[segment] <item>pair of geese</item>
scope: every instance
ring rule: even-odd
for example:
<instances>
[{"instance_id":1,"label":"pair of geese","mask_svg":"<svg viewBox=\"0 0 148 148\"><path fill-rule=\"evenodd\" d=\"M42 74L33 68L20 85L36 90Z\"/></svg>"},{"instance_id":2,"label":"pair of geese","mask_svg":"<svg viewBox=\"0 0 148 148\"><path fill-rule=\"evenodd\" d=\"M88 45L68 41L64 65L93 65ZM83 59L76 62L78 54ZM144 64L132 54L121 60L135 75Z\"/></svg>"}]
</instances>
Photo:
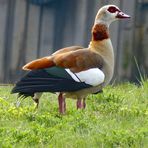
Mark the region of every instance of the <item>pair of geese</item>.
<instances>
[{"instance_id":1,"label":"pair of geese","mask_svg":"<svg viewBox=\"0 0 148 148\"><path fill-rule=\"evenodd\" d=\"M88 47L86 48L79 46L74 46L63 48L48 56L30 62L23 67L24 70L30 70L27 75L21 78L21 80L17 82L15 86L12 91L12 93L19 93L19 97L26 98L24 97L32 96L33 100L37 103L38 108L39 100L43 92L54 92L52 93L58 92L59 112L62 114L64 114L66 110L65 98L72 98L77 100L76 104L78 109L85 108L86 104L85 99L89 93L90 94L100 92L111 80L113 75L114 69L114 53L111 41L109 35L109 26L112 22L116 20L130 18L130 16L122 12L117 6L113 5L107 5L100 8L96 16L94 24L92 28L92 38L90 42Z\"/></svg>"}]
</instances>

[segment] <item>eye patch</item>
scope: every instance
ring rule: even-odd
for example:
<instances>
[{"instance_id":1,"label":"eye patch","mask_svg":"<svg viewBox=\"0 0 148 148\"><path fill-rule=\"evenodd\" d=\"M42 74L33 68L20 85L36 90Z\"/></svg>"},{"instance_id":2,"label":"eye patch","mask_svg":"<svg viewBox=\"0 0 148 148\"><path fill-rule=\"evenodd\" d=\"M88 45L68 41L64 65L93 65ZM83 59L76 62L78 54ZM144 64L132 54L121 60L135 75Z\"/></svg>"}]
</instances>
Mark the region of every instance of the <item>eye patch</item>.
<instances>
[{"instance_id":1,"label":"eye patch","mask_svg":"<svg viewBox=\"0 0 148 148\"><path fill-rule=\"evenodd\" d=\"M120 10L115 7L112 6L107 9L110 13L114 13L118 11L118 12L122 12Z\"/></svg>"}]
</instances>

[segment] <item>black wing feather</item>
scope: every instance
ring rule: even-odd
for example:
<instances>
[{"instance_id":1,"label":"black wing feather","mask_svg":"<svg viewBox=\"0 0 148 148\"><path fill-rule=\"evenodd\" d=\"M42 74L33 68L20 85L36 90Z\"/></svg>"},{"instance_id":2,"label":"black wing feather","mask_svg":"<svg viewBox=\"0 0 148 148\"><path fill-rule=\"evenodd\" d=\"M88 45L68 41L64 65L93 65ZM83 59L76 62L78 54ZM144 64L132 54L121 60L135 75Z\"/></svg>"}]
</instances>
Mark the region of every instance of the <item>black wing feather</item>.
<instances>
[{"instance_id":1,"label":"black wing feather","mask_svg":"<svg viewBox=\"0 0 148 148\"><path fill-rule=\"evenodd\" d=\"M87 84L83 82L77 82L72 79L64 69L63 69L57 68L56 69L56 73L50 73L51 69L50 68L48 69L34 70L29 72L29 73L24 76L21 80L17 82L15 87L12 89L12 93L16 93L23 94L27 96L34 96L32 95L36 92L68 92L75 91L86 88L92 87L92 86ZM62 73L61 78L59 73L58 72L57 74L58 69L59 69L59 72L62 71ZM64 74L65 72L65 76Z\"/></svg>"}]
</instances>

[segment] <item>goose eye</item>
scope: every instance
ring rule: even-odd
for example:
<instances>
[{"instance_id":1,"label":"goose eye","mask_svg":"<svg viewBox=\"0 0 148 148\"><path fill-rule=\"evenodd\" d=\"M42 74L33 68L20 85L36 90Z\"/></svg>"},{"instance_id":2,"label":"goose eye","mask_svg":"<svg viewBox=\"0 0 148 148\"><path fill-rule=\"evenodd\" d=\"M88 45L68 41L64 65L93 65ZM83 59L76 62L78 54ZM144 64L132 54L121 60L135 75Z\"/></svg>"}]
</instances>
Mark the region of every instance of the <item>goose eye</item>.
<instances>
[{"instance_id":1,"label":"goose eye","mask_svg":"<svg viewBox=\"0 0 148 148\"><path fill-rule=\"evenodd\" d=\"M119 11L117 8L113 7L109 7L108 10L110 13L116 13L114 12Z\"/></svg>"}]
</instances>

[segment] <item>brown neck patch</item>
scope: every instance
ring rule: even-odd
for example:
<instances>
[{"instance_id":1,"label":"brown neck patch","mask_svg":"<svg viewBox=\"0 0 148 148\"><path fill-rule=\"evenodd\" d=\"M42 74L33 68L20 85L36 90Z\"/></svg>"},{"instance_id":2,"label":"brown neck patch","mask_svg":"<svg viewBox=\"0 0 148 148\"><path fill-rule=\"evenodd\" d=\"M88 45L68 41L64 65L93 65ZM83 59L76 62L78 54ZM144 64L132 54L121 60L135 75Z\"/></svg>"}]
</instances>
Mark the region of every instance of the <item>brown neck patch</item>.
<instances>
[{"instance_id":1,"label":"brown neck patch","mask_svg":"<svg viewBox=\"0 0 148 148\"><path fill-rule=\"evenodd\" d=\"M109 35L107 26L103 24L95 24L97 25L93 26L92 31L92 40L95 41L101 41L105 39L109 38Z\"/></svg>"}]
</instances>

